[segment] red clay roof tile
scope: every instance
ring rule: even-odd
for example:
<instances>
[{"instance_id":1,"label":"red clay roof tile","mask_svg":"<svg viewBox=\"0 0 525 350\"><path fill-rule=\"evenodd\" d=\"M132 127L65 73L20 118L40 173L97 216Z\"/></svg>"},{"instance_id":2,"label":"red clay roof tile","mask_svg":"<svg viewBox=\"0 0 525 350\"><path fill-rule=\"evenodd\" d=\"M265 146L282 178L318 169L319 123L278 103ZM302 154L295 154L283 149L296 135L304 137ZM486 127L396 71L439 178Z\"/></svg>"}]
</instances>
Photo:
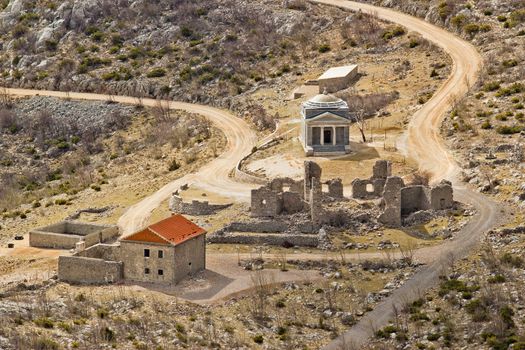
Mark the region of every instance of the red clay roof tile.
<instances>
[{"instance_id":1,"label":"red clay roof tile","mask_svg":"<svg viewBox=\"0 0 525 350\"><path fill-rule=\"evenodd\" d=\"M183 243L183 242L206 233L204 229L195 224L181 215L177 214L149 226L145 229L131 235L123 238L124 241L135 241L153 243L168 244L177 245Z\"/></svg>"}]
</instances>

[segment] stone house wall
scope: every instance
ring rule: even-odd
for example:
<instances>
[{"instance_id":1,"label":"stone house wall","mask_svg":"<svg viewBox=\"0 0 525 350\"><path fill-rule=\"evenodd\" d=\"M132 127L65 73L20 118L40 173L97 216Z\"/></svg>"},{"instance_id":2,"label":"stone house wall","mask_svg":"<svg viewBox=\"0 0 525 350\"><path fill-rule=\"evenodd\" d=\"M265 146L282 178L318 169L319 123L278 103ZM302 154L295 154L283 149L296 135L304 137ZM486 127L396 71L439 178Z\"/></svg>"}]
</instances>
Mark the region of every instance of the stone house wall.
<instances>
[{"instance_id":1,"label":"stone house wall","mask_svg":"<svg viewBox=\"0 0 525 350\"><path fill-rule=\"evenodd\" d=\"M201 235L174 247L169 245L150 243L126 241L121 241L119 256L124 265L124 279L142 282L165 283L177 283L191 273L197 272L205 268L205 235ZM144 250L149 249L149 257L145 257ZM162 251L163 257L159 259L159 251ZM146 268L150 270L146 275ZM162 269L162 275L158 273Z\"/></svg>"}]
</instances>

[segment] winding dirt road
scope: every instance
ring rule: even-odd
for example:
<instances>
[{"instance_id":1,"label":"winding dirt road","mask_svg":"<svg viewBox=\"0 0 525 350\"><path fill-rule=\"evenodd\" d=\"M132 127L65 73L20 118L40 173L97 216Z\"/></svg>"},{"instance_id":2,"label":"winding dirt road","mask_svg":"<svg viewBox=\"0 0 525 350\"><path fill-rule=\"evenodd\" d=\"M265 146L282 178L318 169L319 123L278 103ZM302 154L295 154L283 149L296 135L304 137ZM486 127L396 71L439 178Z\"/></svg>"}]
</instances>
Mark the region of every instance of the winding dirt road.
<instances>
[{"instance_id":1,"label":"winding dirt road","mask_svg":"<svg viewBox=\"0 0 525 350\"><path fill-rule=\"evenodd\" d=\"M151 213L155 209L175 191L185 184L192 184L204 190L242 201L248 201L252 185L241 183L230 178L230 173L241 159L250 152L257 142L257 136L247 123L227 111L207 106L163 100L147 99L141 99L125 96L111 96L99 94L22 89L6 89L5 93L14 96L48 96L60 98L69 98L78 100L111 101L126 104L154 107L160 103L172 110L181 110L202 115L207 118L224 133L228 143L225 152L215 159L201 168L197 172L186 175L164 186L153 194L147 197L127 210L118 222L123 234L128 234L140 229L146 225Z\"/></svg>"},{"instance_id":2,"label":"winding dirt road","mask_svg":"<svg viewBox=\"0 0 525 350\"><path fill-rule=\"evenodd\" d=\"M477 214L455 239L439 247L428 248L433 254L425 257L429 264L362 319L346 333L327 346L326 349L357 349L362 347L373 334L373 330L386 325L393 315L394 306L399 308L407 302L419 297L420 293L437 283L439 274L449 263L452 256L456 259L466 256L479 242L484 232L496 225L500 210L497 204L485 197L462 186L458 179L459 169L451 154L447 150L439 134L439 127L445 114L455 99L463 96L477 79L482 63L480 55L471 44L440 28L419 19L388 9L342 0L312 0L312 1L356 11L372 12L381 18L401 25L439 46L450 55L454 63L451 75L429 101L414 114L408 128L406 140L408 155L419 163L421 169L428 171L433 175L433 179L447 178L454 182L456 200L472 204L477 210ZM229 177L230 172L244 155L248 154L257 141L255 134L246 123L228 112L211 107L168 101L163 101L172 109L178 109L200 114L208 118L225 133L228 143L225 153L212 161L195 173L189 174L164 186L159 190L128 209L118 222L125 235L145 225L151 212L183 184L193 184L205 190L246 201L252 185L239 183ZM109 101L109 96L97 94L15 89L8 89L6 93L17 96L30 96L41 95L84 100ZM111 100L120 103L151 106L158 104L158 100L146 99L139 101L134 97L112 96Z\"/></svg>"},{"instance_id":3,"label":"winding dirt road","mask_svg":"<svg viewBox=\"0 0 525 350\"><path fill-rule=\"evenodd\" d=\"M453 68L449 77L428 102L414 114L408 127L406 138L406 147L409 157L417 161L421 170L427 171L431 174L434 181L445 178L453 181L455 192L455 199L472 205L476 208L477 213L457 238L430 251L437 253L432 262L416 274L400 288L359 321L354 327L328 345L324 349L360 349L365 345L375 330L387 325L394 315L394 309L400 310L405 304L418 298L424 291L438 283L440 273L449 265L451 260L458 259L467 256L479 243L485 232L497 225L501 210L498 204L486 197L463 186L458 177L460 169L440 137L439 129L445 115L456 99L466 94L473 83L477 81L483 62L480 55L474 46L449 32L425 21L390 9L343 0L311 0L314 2L338 7L350 10L371 13L382 19L402 25L410 31L416 32L448 53L454 62Z\"/></svg>"}]
</instances>

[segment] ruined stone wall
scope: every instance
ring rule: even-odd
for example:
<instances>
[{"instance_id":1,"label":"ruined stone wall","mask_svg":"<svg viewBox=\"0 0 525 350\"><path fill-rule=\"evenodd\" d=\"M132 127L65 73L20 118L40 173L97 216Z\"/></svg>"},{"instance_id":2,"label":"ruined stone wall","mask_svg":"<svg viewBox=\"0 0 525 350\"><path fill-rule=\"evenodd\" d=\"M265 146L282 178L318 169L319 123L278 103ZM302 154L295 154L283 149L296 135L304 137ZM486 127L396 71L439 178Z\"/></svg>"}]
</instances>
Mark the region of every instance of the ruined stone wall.
<instances>
[{"instance_id":1,"label":"ruined stone wall","mask_svg":"<svg viewBox=\"0 0 525 350\"><path fill-rule=\"evenodd\" d=\"M250 211L252 217L272 217L276 216L281 213L282 209L282 198L280 193L273 192L272 190L265 186L251 191L251 206Z\"/></svg>"},{"instance_id":2,"label":"ruined stone wall","mask_svg":"<svg viewBox=\"0 0 525 350\"><path fill-rule=\"evenodd\" d=\"M413 186L408 186L401 189L401 215L408 215L414 212L421 210L426 210L430 209L430 190L428 187L421 185L417 185Z\"/></svg>"},{"instance_id":3,"label":"ruined stone wall","mask_svg":"<svg viewBox=\"0 0 525 350\"><path fill-rule=\"evenodd\" d=\"M384 189L383 193L383 197L381 205L383 207L383 211L379 217L378 220L384 224L391 227L398 227L402 225L401 216L401 189L405 186L403 180L399 177L393 176L388 178L387 178Z\"/></svg>"},{"instance_id":4,"label":"ruined stone wall","mask_svg":"<svg viewBox=\"0 0 525 350\"><path fill-rule=\"evenodd\" d=\"M386 180L384 179L365 179L367 180L359 179L354 179L352 182L352 197L358 199L373 199L381 197L383 193ZM368 189L371 185L372 189L370 192Z\"/></svg>"},{"instance_id":5,"label":"ruined stone wall","mask_svg":"<svg viewBox=\"0 0 525 350\"><path fill-rule=\"evenodd\" d=\"M317 180L316 184L318 181L320 183L322 172L322 170L318 164L312 161L305 161L304 164L305 175L304 176L304 198L310 198L310 192L312 188L312 179L317 179Z\"/></svg>"},{"instance_id":6,"label":"ruined stone wall","mask_svg":"<svg viewBox=\"0 0 525 350\"><path fill-rule=\"evenodd\" d=\"M90 284L96 284L115 283L122 280L123 272L123 267L121 262L110 261L106 261L102 259L98 259L75 256L60 256L58 263L58 278L59 280L71 283Z\"/></svg>"},{"instance_id":7,"label":"ruined stone wall","mask_svg":"<svg viewBox=\"0 0 525 350\"><path fill-rule=\"evenodd\" d=\"M342 182L343 181L339 178L335 178L337 179L332 179L327 182L328 188L328 193L330 197L340 199L338 198L343 198L343 190L344 190Z\"/></svg>"},{"instance_id":8,"label":"ruined stone wall","mask_svg":"<svg viewBox=\"0 0 525 350\"><path fill-rule=\"evenodd\" d=\"M454 203L453 196L453 189L451 183L447 181L443 180L435 187L431 188L430 193L430 204L431 208L435 210L439 210L448 209L452 207Z\"/></svg>"},{"instance_id":9,"label":"ruined stone wall","mask_svg":"<svg viewBox=\"0 0 525 350\"><path fill-rule=\"evenodd\" d=\"M300 193L292 192L284 192L282 195L282 208L285 213L290 214L298 213L303 211L305 207L305 203L301 197Z\"/></svg>"},{"instance_id":10,"label":"ruined stone wall","mask_svg":"<svg viewBox=\"0 0 525 350\"><path fill-rule=\"evenodd\" d=\"M180 196L174 194L170 200L169 207L171 211L182 214L193 215L211 215L220 210L225 209L231 206L231 204L226 204L222 205L218 204L211 204L207 201L202 201L194 200L190 202L184 202Z\"/></svg>"},{"instance_id":11,"label":"ruined stone wall","mask_svg":"<svg viewBox=\"0 0 525 350\"><path fill-rule=\"evenodd\" d=\"M377 160L373 167L373 172L372 179L385 179L385 181L388 177L392 176L391 163L390 161L384 160Z\"/></svg>"}]
</instances>

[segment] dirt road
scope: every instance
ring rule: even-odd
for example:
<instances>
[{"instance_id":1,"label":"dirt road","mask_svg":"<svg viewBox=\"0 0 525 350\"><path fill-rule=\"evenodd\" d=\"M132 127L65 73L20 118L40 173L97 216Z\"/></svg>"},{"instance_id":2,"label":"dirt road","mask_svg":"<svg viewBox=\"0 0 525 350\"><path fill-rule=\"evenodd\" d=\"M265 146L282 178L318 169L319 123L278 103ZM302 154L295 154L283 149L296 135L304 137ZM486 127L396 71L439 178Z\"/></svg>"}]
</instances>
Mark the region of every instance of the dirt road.
<instances>
[{"instance_id":1,"label":"dirt road","mask_svg":"<svg viewBox=\"0 0 525 350\"><path fill-rule=\"evenodd\" d=\"M248 201L251 185L238 182L228 176L235 167L240 159L249 153L257 141L257 136L247 123L227 111L207 106L169 101L161 101L153 99L141 99L125 96L111 96L99 94L21 89L6 89L8 94L14 96L48 96L81 100L106 101L110 100L119 103L154 107L161 103L173 110L181 110L202 115L208 119L225 134L228 142L225 152L195 173L188 174L164 186L156 192L128 209L118 222L123 234L131 233L145 226L152 211L156 208L183 184L192 184L204 190L242 201Z\"/></svg>"},{"instance_id":2,"label":"dirt road","mask_svg":"<svg viewBox=\"0 0 525 350\"><path fill-rule=\"evenodd\" d=\"M454 100L466 94L470 85L476 82L482 66L482 58L473 45L446 31L423 20L385 8L343 0L312 0L315 2L357 11L372 13L382 19L402 25L410 31L418 32L421 36L440 47L450 55L454 63L450 76L427 103L413 115L408 127L406 138L406 148L409 156L418 162L421 170L429 171L435 180L446 178L454 183L456 200L472 204L477 210L477 214L453 241L431 250L436 253L433 262L419 272L410 280L363 318L347 332L328 345L325 349L361 349L373 334L373 330L385 326L393 318L394 308L400 309L405 303L418 298L424 291L438 283L439 274L453 260L467 256L478 244L485 232L496 225L500 214L500 209L497 203L478 193L463 187L458 178L460 169L440 137L439 129L446 112L452 105Z\"/></svg>"}]
</instances>

